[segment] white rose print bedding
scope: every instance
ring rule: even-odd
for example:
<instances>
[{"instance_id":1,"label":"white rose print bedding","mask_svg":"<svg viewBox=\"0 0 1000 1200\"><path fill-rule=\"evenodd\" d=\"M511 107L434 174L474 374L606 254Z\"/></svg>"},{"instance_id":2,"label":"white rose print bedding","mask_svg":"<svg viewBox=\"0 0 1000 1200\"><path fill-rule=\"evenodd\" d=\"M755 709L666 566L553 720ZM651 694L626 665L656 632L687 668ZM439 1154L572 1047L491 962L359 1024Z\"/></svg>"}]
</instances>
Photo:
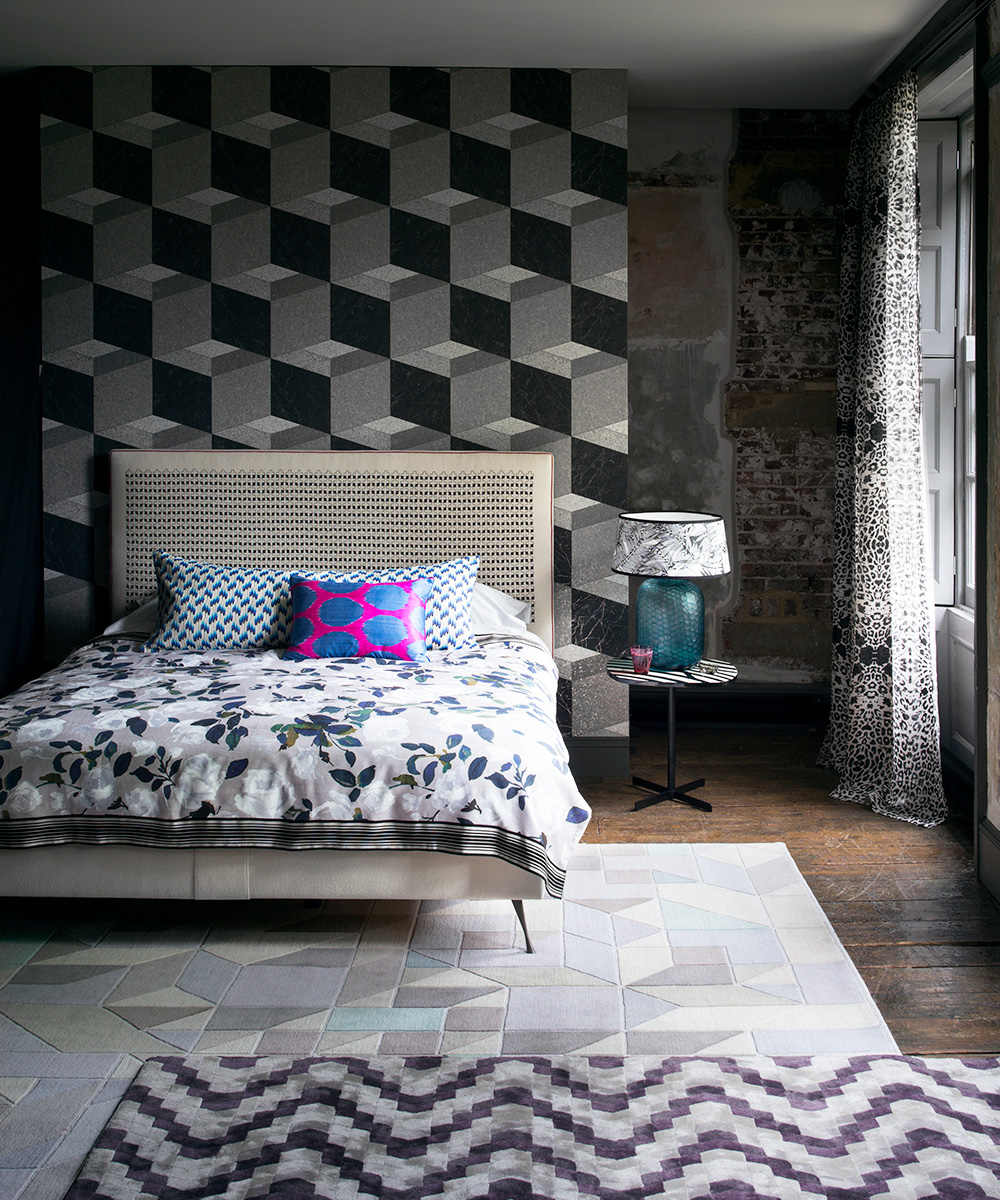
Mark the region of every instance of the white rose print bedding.
<instances>
[{"instance_id":1,"label":"white rose print bedding","mask_svg":"<svg viewBox=\"0 0 1000 1200\"><path fill-rule=\"evenodd\" d=\"M590 810L576 788L555 718L556 667L540 641L530 636L486 642L474 650L429 652L426 663L386 662L371 658L284 661L274 651L236 651L140 653L132 638L102 638L75 651L64 664L0 701L0 848L77 843L112 843L153 846L248 846L294 849L421 849L496 856L542 877L550 895L560 897L568 859L589 822Z\"/></svg>"}]
</instances>

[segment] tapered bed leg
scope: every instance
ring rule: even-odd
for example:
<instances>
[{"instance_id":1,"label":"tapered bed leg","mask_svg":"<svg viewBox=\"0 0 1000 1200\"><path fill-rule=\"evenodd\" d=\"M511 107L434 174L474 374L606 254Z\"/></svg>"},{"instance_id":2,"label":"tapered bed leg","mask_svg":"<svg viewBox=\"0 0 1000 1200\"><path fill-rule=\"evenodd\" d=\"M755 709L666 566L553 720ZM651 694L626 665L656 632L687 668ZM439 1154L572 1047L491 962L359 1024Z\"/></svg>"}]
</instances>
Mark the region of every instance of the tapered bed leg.
<instances>
[{"instance_id":1,"label":"tapered bed leg","mask_svg":"<svg viewBox=\"0 0 1000 1200\"><path fill-rule=\"evenodd\" d=\"M527 953L531 954L535 953L528 931L525 914L522 900L514 899L512 902L516 915L523 931L526 948Z\"/></svg>"}]
</instances>

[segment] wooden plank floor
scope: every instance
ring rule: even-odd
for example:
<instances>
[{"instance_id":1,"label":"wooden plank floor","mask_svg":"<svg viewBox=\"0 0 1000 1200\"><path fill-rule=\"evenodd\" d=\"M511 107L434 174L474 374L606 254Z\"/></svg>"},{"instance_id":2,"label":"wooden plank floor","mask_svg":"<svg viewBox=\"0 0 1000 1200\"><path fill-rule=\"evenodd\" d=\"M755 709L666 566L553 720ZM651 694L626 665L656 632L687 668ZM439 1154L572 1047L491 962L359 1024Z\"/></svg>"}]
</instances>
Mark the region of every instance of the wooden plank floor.
<instances>
[{"instance_id":1,"label":"wooden plank floor","mask_svg":"<svg viewBox=\"0 0 1000 1200\"><path fill-rule=\"evenodd\" d=\"M922 829L828 797L838 776L815 765L821 739L813 732L785 729L708 729L679 727L677 737L677 784L705 775L708 783L695 794L714 804L709 814L675 803L663 803L634 814L634 799L647 793L633 789L625 779L578 779L580 789L595 811L586 842L784 842L865 979L903 1053L927 1055L1000 1054L1000 908L976 880L973 872L971 822L955 816L934 829ZM667 742L664 730L633 728L632 769L637 776L666 781Z\"/></svg>"}]
</instances>

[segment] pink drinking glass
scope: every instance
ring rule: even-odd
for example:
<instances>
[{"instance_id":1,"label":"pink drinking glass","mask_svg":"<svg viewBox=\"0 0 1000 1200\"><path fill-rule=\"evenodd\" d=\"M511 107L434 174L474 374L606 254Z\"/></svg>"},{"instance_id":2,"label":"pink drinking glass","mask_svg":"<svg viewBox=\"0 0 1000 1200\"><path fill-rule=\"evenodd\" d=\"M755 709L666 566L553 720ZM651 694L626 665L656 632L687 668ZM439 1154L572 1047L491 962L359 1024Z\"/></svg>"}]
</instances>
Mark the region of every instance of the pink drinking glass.
<instances>
[{"instance_id":1,"label":"pink drinking glass","mask_svg":"<svg viewBox=\"0 0 1000 1200\"><path fill-rule=\"evenodd\" d=\"M630 650L633 666L633 670L635 674L647 674L650 669L653 651L652 647L642 646L631 646Z\"/></svg>"}]
</instances>

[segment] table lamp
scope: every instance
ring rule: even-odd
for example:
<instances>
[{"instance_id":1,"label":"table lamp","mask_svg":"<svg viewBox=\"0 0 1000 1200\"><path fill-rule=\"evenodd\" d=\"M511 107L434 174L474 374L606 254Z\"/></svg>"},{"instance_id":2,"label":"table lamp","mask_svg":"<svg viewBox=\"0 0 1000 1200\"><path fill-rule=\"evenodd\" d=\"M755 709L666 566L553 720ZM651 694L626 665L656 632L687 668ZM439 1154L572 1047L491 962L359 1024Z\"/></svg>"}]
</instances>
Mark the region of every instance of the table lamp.
<instances>
[{"instance_id":1,"label":"table lamp","mask_svg":"<svg viewBox=\"0 0 1000 1200\"><path fill-rule=\"evenodd\" d=\"M613 562L615 572L646 577L638 590L636 604L637 644L653 647L652 667L663 670L684 670L696 664L704 655L704 597L699 587L689 578L722 576L731 571L724 520L713 513L652 511L621 513Z\"/></svg>"}]
</instances>

